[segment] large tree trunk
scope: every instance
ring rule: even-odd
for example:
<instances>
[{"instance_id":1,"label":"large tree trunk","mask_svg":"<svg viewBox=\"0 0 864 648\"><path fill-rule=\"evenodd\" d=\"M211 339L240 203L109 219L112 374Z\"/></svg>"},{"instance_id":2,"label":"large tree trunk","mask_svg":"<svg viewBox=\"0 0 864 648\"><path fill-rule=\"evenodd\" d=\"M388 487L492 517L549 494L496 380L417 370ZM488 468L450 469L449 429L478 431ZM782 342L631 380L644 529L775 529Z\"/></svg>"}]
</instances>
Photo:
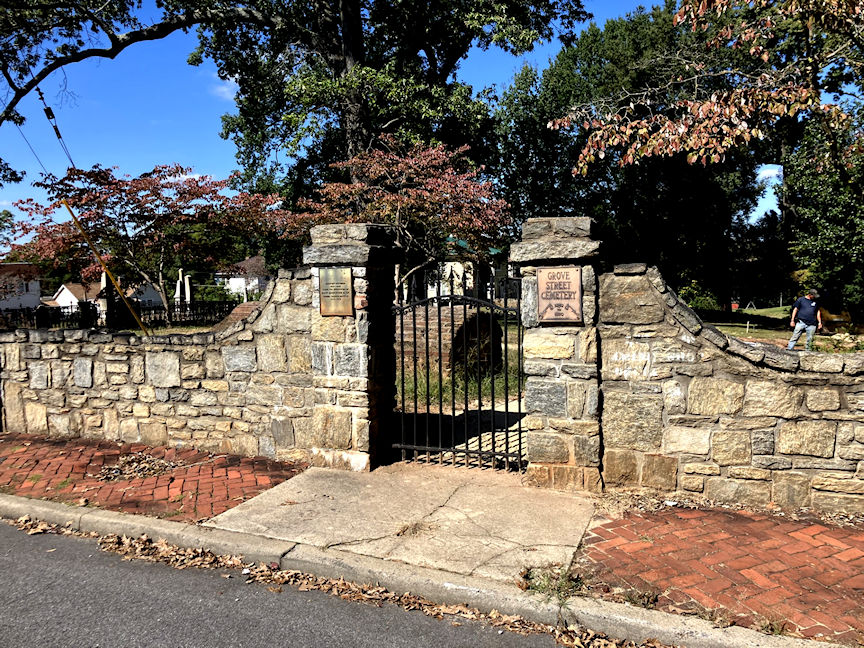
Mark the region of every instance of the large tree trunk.
<instances>
[{"instance_id":1,"label":"large tree trunk","mask_svg":"<svg viewBox=\"0 0 864 648\"><path fill-rule=\"evenodd\" d=\"M339 0L342 48L342 57L344 62L343 77L350 77L354 72L356 67L364 65L365 55L363 37L363 20L359 0ZM367 149L370 137L368 111L365 98L360 88L348 92L343 100L342 116L346 142L347 155L349 160Z\"/></svg>"}]
</instances>

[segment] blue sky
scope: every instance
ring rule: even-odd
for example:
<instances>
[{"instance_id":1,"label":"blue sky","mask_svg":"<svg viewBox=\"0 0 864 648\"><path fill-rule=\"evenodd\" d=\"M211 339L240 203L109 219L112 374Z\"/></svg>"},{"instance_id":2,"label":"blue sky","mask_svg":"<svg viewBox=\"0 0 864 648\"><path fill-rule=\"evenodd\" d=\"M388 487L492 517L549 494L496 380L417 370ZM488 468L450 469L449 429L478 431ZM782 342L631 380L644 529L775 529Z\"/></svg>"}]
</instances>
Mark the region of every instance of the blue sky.
<instances>
[{"instance_id":1,"label":"blue sky","mask_svg":"<svg viewBox=\"0 0 864 648\"><path fill-rule=\"evenodd\" d=\"M78 168L88 168L97 163L117 167L123 173L137 175L160 164L177 162L194 168L194 172L224 178L236 167L233 144L219 137L221 114L233 111L233 86L217 78L214 65L208 61L198 67L189 66L185 60L197 43L194 34L177 33L166 39L134 46L113 60L90 60L67 67L64 75L58 72L41 85L48 103L52 106L67 145ZM542 70L560 49L559 42L552 41L519 58L496 50L472 50L459 71L458 77L478 90L492 84L503 90L526 62ZM29 185L39 177L41 169L19 133L10 123L0 128L0 147L4 157L14 168L27 170L25 182L0 188L0 209L9 208L14 201L30 197L42 199L43 193ZM66 171L67 162L34 94L22 101L19 110L28 119L22 130L48 170L59 175ZM641 3L630 0L586 0L586 5L599 24L635 9ZM777 206L771 190L754 213ZM762 169L768 177L776 177L777 169ZM70 93L59 92L64 82Z\"/></svg>"}]
</instances>

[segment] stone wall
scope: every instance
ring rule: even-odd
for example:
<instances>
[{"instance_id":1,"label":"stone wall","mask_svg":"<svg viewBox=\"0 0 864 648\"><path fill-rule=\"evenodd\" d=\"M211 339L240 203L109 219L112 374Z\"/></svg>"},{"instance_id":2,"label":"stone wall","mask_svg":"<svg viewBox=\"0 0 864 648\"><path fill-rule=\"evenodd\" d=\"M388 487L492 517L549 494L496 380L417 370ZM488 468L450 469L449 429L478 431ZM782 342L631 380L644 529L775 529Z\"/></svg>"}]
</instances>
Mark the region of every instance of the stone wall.
<instances>
[{"instance_id":1,"label":"stone wall","mask_svg":"<svg viewBox=\"0 0 864 648\"><path fill-rule=\"evenodd\" d=\"M195 446L201 450L283 458L293 457L296 433L303 440L303 431L311 427L315 397L310 344L312 327L312 276L309 269L282 271L263 297L261 306L244 320L219 333L143 337L133 334L114 334L83 330L22 330L0 333L5 430L16 432L139 442L155 445Z\"/></svg>"},{"instance_id":2,"label":"stone wall","mask_svg":"<svg viewBox=\"0 0 864 648\"><path fill-rule=\"evenodd\" d=\"M281 271L262 297L260 306L245 318L216 333L146 337L81 330L22 330L0 333L0 373L5 431L138 442L154 445L191 446L206 451L306 460L314 464L368 471L375 459L378 430L392 412L395 399L392 306L394 290L392 234L388 228L362 225L336 225L312 228L312 245L303 251L307 268ZM346 266L352 269L353 315L324 318L319 309L318 278L321 266Z\"/></svg>"},{"instance_id":3,"label":"stone wall","mask_svg":"<svg viewBox=\"0 0 864 648\"><path fill-rule=\"evenodd\" d=\"M597 253L600 244L590 239L590 220L586 218L545 218L528 220L523 226L522 241L513 245L510 262L520 264L522 279L522 323L525 328L523 345L525 385L522 428L525 432L525 446L529 463L525 481L534 485L566 490L600 491L603 487L600 476L601 444L599 417L599 386L597 366L597 294L596 275L591 260ZM582 283L582 321L558 325L540 323L538 313L537 268L580 267Z\"/></svg>"},{"instance_id":4,"label":"stone wall","mask_svg":"<svg viewBox=\"0 0 864 648\"><path fill-rule=\"evenodd\" d=\"M591 240L588 219L540 218L525 222L522 242L514 245L510 260L521 264L523 280L522 320L526 328L524 348L526 381L524 426L528 458L527 481L536 485L568 490L599 490L612 487L645 487L661 492L696 492L715 501L792 509L804 507L831 511L864 512L864 354L828 354L786 351L773 346L745 343L703 323L666 285L657 269L640 264L622 265L594 279L599 242ZM538 321L536 268L577 265L583 269L583 321L551 325Z\"/></svg>"},{"instance_id":5,"label":"stone wall","mask_svg":"<svg viewBox=\"0 0 864 648\"><path fill-rule=\"evenodd\" d=\"M603 477L607 485L639 485L666 491L696 492L716 501L798 508L864 512L864 354L829 354L786 351L773 346L745 343L701 322L664 282L656 268L630 264L600 277L599 321L600 361L603 398L602 425L604 446Z\"/></svg>"}]
</instances>

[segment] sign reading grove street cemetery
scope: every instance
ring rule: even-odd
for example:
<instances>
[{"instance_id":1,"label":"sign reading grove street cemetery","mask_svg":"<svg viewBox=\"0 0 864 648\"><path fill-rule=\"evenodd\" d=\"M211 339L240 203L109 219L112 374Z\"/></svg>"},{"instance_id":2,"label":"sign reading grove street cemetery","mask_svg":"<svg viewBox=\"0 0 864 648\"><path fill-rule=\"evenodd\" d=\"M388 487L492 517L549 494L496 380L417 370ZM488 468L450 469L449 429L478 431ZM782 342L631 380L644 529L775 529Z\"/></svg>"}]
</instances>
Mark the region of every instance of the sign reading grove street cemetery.
<instances>
[{"instance_id":1,"label":"sign reading grove street cemetery","mask_svg":"<svg viewBox=\"0 0 864 648\"><path fill-rule=\"evenodd\" d=\"M582 294L581 267L560 267L558 268L538 268L537 272L538 288L539 293L538 306L539 322L582 322Z\"/></svg>"}]
</instances>

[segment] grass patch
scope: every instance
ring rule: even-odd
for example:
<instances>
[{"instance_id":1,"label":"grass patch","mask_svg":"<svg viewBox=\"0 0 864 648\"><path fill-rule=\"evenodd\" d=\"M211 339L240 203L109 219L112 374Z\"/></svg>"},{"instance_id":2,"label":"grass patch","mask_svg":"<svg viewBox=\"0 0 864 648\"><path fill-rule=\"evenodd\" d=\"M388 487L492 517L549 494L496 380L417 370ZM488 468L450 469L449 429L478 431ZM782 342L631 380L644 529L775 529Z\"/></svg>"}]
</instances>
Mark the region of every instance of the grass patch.
<instances>
[{"instance_id":1,"label":"grass patch","mask_svg":"<svg viewBox=\"0 0 864 648\"><path fill-rule=\"evenodd\" d=\"M549 566L523 569L520 575L521 581L517 584L525 591L535 592L544 596L549 600L554 599L562 605L570 598L587 592L587 585L580 574L574 574L566 567L559 565L547 565Z\"/></svg>"},{"instance_id":2,"label":"grass patch","mask_svg":"<svg viewBox=\"0 0 864 648\"><path fill-rule=\"evenodd\" d=\"M56 489L60 489L64 488L68 486L72 483L72 479L67 477L63 480L57 484Z\"/></svg>"},{"instance_id":3,"label":"grass patch","mask_svg":"<svg viewBox=\"0 0 864 648\"><path fill-rule=\"evenodd\" d=\"M767 317L772 317L780 319L785 319L789 317L791 313L791 305L789 306L782 306L765 308L741 309L738 312Z\"/></svg>"},{"instance_id":4,"label":"grass patch","mask_svg":"<svg viewBox=\"0 0 864 648\"><path fill-rule=\"evenodd\" d=\"M34 484L38 482L42 479L43 474L34 474L28 477L27 477L26 481L28 481Z\"/></svg>"},{"instance_id":5,"label":"grass patch","mask_svg":"<svg viewBox=\"0 0 864 648\"><path fill-rule=\"evenodd\" d=\"M413 362L405 362L404 373L404 389L401 363L397 363L397 403L401 405L403 396L407 407L417 399L418 407L424 409L428 400L430 409L437 411L439 404L446 410L454 409L459 410L464 409L466 399L470 404L479 400L491 404L494 386L494 401L501 404L519 397L520 373L518 353L510 352L506 365L506 373L503 368L495 373L477 374L465 376L461 367L457 367L453 375L443 375L439 377L438 364L429 366L427 375L426 367L419 364L415 375ZM469 365L469 374L473 368Z\"/></svg>"},{"instance_id":6,"label":"grass patch","mask_svg":"<svg viewBox=\"0 0 864 648\"><path fill-rule=\"evenodd\" d=\"M786 622L776 619L762 619L758 625L758 630L765 634L777 636L784 635L787 633L786 626Z\"/></svg>"}]
</instances>

